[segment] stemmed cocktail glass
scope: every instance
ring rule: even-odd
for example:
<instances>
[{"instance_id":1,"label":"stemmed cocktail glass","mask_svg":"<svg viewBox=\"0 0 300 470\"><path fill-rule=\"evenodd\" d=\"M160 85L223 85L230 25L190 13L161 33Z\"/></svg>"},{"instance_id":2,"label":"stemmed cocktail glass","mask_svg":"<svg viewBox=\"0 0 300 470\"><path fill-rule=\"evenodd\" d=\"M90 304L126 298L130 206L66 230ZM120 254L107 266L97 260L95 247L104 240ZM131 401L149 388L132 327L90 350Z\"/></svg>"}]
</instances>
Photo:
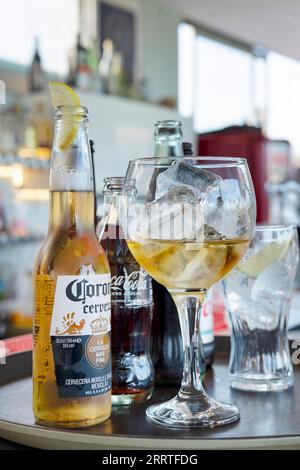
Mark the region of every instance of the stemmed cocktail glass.
<instances>
[{"instance_id":1,"label":"stemmed cocktail glass","mask_svg":"<svg viewBox=\"0 0 300 470\"><path fill-rule=\"evenodd\" d=\"M174 398L164 403L150 406L146 412L148 419L154 423L175 428L204 427L212 427L236 421L239 417L239 412L236 406L215 401L207 395L202 386L200 368L203 358L200 330L201 306L207 289L222 278L236 266L246 251L254 229L256 211L255 198L250 174L245 160L221 157L167 157L138 159L130 162L125 181L122 204L122 227L130 249L138 262L150 275L169 290L177 307L181 328L184 351L183 375L180 390Z\"/></svg>"}]
</instances>

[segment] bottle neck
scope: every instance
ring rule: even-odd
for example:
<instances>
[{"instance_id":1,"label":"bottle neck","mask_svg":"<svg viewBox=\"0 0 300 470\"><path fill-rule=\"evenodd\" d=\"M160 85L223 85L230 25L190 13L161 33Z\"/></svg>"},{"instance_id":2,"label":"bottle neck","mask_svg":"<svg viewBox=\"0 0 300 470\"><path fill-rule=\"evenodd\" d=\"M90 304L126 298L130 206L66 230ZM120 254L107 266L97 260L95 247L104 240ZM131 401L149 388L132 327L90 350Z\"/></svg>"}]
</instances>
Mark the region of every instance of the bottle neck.
<instances>
[{"instance_id":1,"label":"bottle neck","mask_svg":"<svg viewBox=\"0 0 300 470\"><path fill-rule=\"evenodd\" d=\"M95 232L94 205L94 195L93 191L72 191L50 191L49 223L49 229L54 228L66 231L71 231L78 234L88 232Z\"/></svg>"},{"instance_id":2,"label":"bottle neck","mask_svg":"<svg viewBox=\"0 0 300 470\"><path fill-rule=\"evenodd\" d=\"M183 148L183 138L181 128L181 123L174 121L161 121L156 124L155 128L154 139L154 152L155 156L160 157L166 157L171 156L175 157L184 155Z\"/></svg>"},{"instance_id":3,"label":"bottle neck","mask_svg":"<svg viewBox=\"0 0 300 470\"><path fill-rule=\"evenodd\" d=\"M50 212L49 223L50 227L57 227L78 232L95 230L94 211L94 184L91 154L87 128L87 121L86 117L72 112L72 114L65 112L63 116L56 121L53 149L51 160L49 185L50 193Z\"/></svg>"},{"instance_id":4,"label":"bottle neck","mask_svg":"<svg viewBox=\"0 0 300 470\"><path fill-rule=\"evenodd\" d=\"M34 45L34 49L33 62L40 62L39 45L39 39L37 38L35 38Z\"/></svg>"},{"instance_id":5,"label":"bottle neck","mask_svg":"<svg viewBox=\"0 0 300 470\"><path fill-rule=\"evenodd\" d=\"M121 201L121 192L117 191L107 191L104 195L104 213L106 216L106 224L110 226L118 226L119 224L120 205Z\"/></svg>"},{"instance_id":6,"label":"bottle neck","mask_svg":"<svg viewBox=\"0 0 300 470\"><path fill-rule=\"evenodd\" d=\"M183 156L182 144L183 143L179 141L175 142L170 142L164 141L166 142L155 142L154 151L154 156L160 157L175 156Z\"/></svg>"}]
</instances>

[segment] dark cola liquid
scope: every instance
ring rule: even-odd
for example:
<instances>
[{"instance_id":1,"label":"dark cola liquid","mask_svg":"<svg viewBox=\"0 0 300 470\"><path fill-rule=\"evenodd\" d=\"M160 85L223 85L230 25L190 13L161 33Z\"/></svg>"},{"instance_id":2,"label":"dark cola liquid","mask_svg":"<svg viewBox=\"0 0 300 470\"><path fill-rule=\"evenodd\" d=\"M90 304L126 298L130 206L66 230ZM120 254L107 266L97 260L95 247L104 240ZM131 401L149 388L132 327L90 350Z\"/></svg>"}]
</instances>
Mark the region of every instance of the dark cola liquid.
<instances>
[{"instance_id":1,"label":"dark cola liquid","mask_svg":"<svg viewBox=\"0 0 300 470\"><path fill-rule=\"evenodd\" d=\"M153 280L154 308L151 341L151 347L152 359L155 366L156 380L157 384L170 384L179 385L182 377L183 363L183 351L182 342L179 319L175 304L169 292L165 287Z\"/></svg>"},{"instance_id":2,"label":"dark cola liquid","mask_svg":"<svg viewBox=\"0 0 300 470\"><path fill-rule=\"evenodd\" d=\"M150 339L153 311L152 288L151 278L143 271L132 255L122 235L118 226L108 226L105 230L101 243L106 253L110 265L112 281L111 290L112 355L112 398L113 404L126 405L145 401L151 397L154 384L154 370L150 354Z\"/></svg>"},{"instance_id":3,"label":"dark cola liquid","mask_svg":"<svg viewBox=\"0 0 300 470\"><path fill-rule=\"evenodd\" d=\"M149 341L151 328L152 312L152 306L142 307L125 307L116 305L112 305L112 343L113 387L113 393L120 394L139 394L143 395L153 388L153 366L149 354Z\"/></svg>"}]
</instances>

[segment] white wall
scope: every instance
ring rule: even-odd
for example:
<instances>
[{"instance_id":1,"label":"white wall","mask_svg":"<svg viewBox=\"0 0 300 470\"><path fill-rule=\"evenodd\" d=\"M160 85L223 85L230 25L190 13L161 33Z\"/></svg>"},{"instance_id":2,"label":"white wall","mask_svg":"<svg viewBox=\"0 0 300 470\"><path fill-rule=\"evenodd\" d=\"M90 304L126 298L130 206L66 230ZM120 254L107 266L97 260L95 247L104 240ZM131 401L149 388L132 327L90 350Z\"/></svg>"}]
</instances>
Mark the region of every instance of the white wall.
<instances>
[{"instance_id":1,"label":"white wall","mask_svg":"<svg viewBox=\"0 0 300 470\"><path fill-rule=\"evenodd\" d=\"M147 97L150 101L158 101L162 98L167 97L177 97L177 27L180 21L180 16L176 10L169 6L165 6L160 0L103 0L103 1L134 12L136 16L136 75L138 79L146 78ZM97 34L97 4L98 0L81 0L82 21L80 27L83 40L88 41Z\"/></svg>"},{"instance_id":2,"label":"white wall","mask_svg":"<svg viewBox=\"0 0 300 470\"><path fill-rule=\"evenodd\" d=\"M154 124L157 120L168 119L180 119L183 124L184 139L194 143L194 136L191 119L181 119L175 110L147 103L140 102L117 97L96 95L92 93L86 93L80 92L81 103L88 108L90 121L89 130L90 138L94 140L95 144L95 170L97 187L98 191L102 189L103 183L103 178L107 176L124 176L130 159L139 158L153 155L153 140Z\"/></svg>"},{"instance_id":3,"label":"white wall","mask_svg":"<svg viewBox=\"0 0 300 470\"><path fill-rule=\"evenodd\" d=\"M156 101L163 97L177 97L177 27L180 21L180 17L176 10L164 5L159 0L141 0L141 11L143 44L144 70L144 75L147 79L147 89L149 98Z\"/></svg>"}]
</instances>

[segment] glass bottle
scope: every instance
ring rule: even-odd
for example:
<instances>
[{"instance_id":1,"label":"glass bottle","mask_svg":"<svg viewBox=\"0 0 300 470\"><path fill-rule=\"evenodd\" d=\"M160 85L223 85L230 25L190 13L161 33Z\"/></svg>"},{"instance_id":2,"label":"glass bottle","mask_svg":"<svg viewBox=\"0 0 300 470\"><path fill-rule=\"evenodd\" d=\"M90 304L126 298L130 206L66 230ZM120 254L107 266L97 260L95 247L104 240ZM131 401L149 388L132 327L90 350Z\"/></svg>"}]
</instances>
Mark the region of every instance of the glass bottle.
<instances>
[{"instance_id":1,"label":"glass bottle","mask_svg":"<svg viewBox=\"0 0 300 470\"><path fill-rule=\"evenodd\" d=\"M29 86L30 92L39 92L43 89L44 81L44 77L41 63L41 59L39 51L39 40L36 36L34 43L34 53L30 67L29 74Z\"/></svg>"},{"instance_id":2,"label":"glass bottle","mask_svg":"<svg viewBox=\"0 0 300 470\"><path fill-rule=\"evenodd\" d=\"M154 371L150 353L150 339L153 310L153 299L151 278L140 266L132 255L123 236L119 224L119 211L124 178L110 177L104 179L104 215L97 231L109 262L112 276L111 293L112 333L112 405L130 405L144 402L151 397L154 384Z\"/></svg>"},{"instance_id":3,"label":"glass bottle","mask_svg":"<svg viewBox=\"0 0 300 470\"><path fill-rule=\"evenodd\" d=\"M168 120L164 120L155 122L154 139L154 156L158 157L177 156L183 156L183 143L182 124L180 121Z\"/></svg>"},{"instance_id":4,"label":"glass bottle","mask_svg":"<svg viewBox=\"0 0 300 470\"><path fill-rule=\"evenodd\" d=\"M204 358L206 367L210 367L213 363L214 359L214 349L215 351L214 334L213 314L214 306L214 295L216 291L216 286L212 286L207 292L205 299L203 303L202 313L200 321L201 323L201 339L202 341ZM184 156L193 156L193 147L192 143L188 142L183 142L183 148Z\"/></svg>"},{"instance_id":5,"label":"glass bottle","mask_svg":"<svg viewBox=\"0 0 300 470\"><path fill-rule=\"evenodd\" d=\"M83 107L63 106L57 109L54 141L51 162L49 186L50 192L49 223L48 232L37 257L34 270L34 336L33 359L33 403L35 419L39 424L66 427L81 427L97 424L108 418L111 412L110 284L110 271L107 259L95 233L94 214L94 187L89 140L87 131L88 119L87 109Z\"/></svg>"},{"instance_id":6,"label":"glass bottle","mask_svg":"<svg viewBox=\"0 0 300 470\"><path fill-rule=\"evenodd\" d=\"M166 288L153 279L153 292L154 302L153 321L151 339L152 354L155 370L155 374L156 382L162 384L176 384L180 382L182 374L183 352L179 321L176 306L171 296ZM179 156L183 156L182 133L181 122L177 121L168 120L166 121L159 121L155 124L154 139L154 154L156 157Z\"/></svg>"}]
</instances>

